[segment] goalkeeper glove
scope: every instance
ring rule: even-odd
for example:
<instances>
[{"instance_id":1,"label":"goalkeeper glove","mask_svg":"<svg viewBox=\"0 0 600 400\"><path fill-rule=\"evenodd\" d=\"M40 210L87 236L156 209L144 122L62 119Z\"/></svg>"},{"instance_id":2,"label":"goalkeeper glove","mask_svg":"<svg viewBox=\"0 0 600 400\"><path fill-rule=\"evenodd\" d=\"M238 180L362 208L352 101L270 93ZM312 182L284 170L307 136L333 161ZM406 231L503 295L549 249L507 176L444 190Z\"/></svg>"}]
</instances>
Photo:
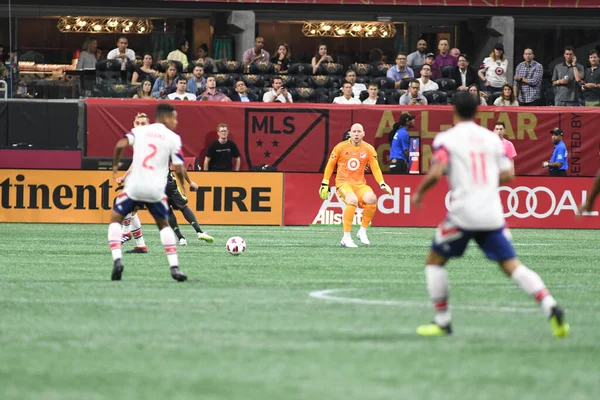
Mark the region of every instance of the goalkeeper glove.
<instances>
[{"instance_id":1,"label":"goalkeeper glove","mask_svg":"<svg viewBox=\"0 0 600 400\"><path fill-rule=\"evenodd\" d=\"M319 192L320 198L323 200L327 200L329 196L329 183L327 180L323 180L320 187Z\"/></svg>"},{"instance_id":2,"label":"goalkeeper glove","mask_svg":"<svg viewBox=\"0 0 600 400\"><path fill-rule=\"evenodd\" d=\"M390 195L392 194L392 190L385 182L381 182L380 187L381 189L385 191Z\"/></svg>"}]
</instances>

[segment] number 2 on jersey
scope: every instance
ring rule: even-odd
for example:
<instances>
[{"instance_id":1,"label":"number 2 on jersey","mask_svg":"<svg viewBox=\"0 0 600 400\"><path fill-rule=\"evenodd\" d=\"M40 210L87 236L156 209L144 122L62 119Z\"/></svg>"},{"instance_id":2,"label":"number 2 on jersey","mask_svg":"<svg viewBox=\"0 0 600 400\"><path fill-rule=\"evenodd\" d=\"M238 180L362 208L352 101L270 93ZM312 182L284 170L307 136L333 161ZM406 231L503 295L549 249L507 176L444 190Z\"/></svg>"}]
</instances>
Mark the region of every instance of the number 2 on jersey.
<instances>
[{"instance_id":1,"label":"number 2 on jersey","mask_svg":"<svg viewBox=\"0 0 600 400\"><path fill-rule=\"evenodd\" d=\"M475 184L487 184L486 170L486 166L485 153L481 152L477 153L473 152L470 152L472 177Z\"/></svg>"},{"instance_id":2,"label":"number 2 on jersey","mask_svg":"<svg viewBox=\"0 0 600 400\"><path fill-rule=\"evenodd\" d=\"M148 161L150 161L156 155L157 151L157 147L153 144L148 144L148 146L151 150L151 153L146 156L143 161L142 166L144 168L152 170L155 168L151 165L148 165Z\"/></svg>"}]
</instances>

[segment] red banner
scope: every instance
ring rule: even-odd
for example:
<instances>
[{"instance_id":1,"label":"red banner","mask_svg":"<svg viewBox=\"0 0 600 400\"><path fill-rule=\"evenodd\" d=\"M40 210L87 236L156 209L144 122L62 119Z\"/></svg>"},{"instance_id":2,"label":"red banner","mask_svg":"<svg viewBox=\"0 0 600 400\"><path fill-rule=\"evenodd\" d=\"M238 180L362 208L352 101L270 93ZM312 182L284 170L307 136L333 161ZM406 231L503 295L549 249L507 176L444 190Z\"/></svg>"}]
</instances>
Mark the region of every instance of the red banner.
<instances>
[{"instance_id":1,"label":"red banner","mask_svg":"<svg viewBox=\"0 0 600 400\"><path fill-rule=\"evenodd\" d=\"M177 106L179 125L176 131L181 135L186 156L203 158L209 144L217 138L216 128L221 122L229 125L230 137L238 146L242 154L242 169L263 164L275 165L280 171L317 172L323 169L328 153L340 140L345 130L354 122L363 123L366 133L365 140L376 147L383 171L388 171L389 145L386 136L402 113L408 111L417 116L415 128L409 134L421 137L422 170L426 171L431 161L431 143L436 133L452 126L452 109L448 106L411 107L385 106L354 106L315 104L278 104L185 102L173 102ZM477 114L477 122L491 130L497 120L506 124L507 138L512 141L518 154L515 160L516 174L521 175L546 175L548 170L542 167L542 162L549 159L553 149L549 131L558 125L565 133L564 141L569 152L569 176L594 176L600 166L598 154L600 139L595 127L600 125L600 113L592 108L538 107L484 107ZM156 101L102 99L87 99L87 157L112 157L114 145L132 126L134 116L139 112L146 112L153 120Z\"/></svg>"},{"instance_id":2,"label":"red banner","mask_svg":"<svg viewBox=\"0 0 600 400\"><path fill-rule=\"evenodd\" d=\"M481 7L513 7L560 8L600 8L600 5L597 0L163 0L171 2L210 2L225 3L280 4L308 4L312 5L319 4L362 5L368 5L383 6L387 5L400 6L441 6L464 7L468 6Z\"/></svg>"},{"instance_id":3,"label":"red banner","mask_svg":"<svg viewBox=\"0 0 600 400\"><path fill-rule=\"evenodd\" d=\"M600 228L600 219L598 211L582 217L576 217L576 209L587 197L594 178L517 177L510 185L502 186L499 190L508 226L514 228ZM448 186L445 180L440 182L426 194L422 208L416 210L410 203L410 197L415 191L422 177L407 175L388 175L385 180L393 189L393 195L383 194L371 177L366 180L372 185L378 197L378 212L372 222L373 226L432 227L437 226L445 217L449 200ZM318 190L322 178L321 174L288 173L284 175L284 225L335 224L342 224L343 204L336 194L334 189L330 189L330 200L324 201L318 197ZM361 223L360 209L355 218L355 223ZM600 210L600 204L596 204L595 210Z\"/></svg>"}]
</instances>

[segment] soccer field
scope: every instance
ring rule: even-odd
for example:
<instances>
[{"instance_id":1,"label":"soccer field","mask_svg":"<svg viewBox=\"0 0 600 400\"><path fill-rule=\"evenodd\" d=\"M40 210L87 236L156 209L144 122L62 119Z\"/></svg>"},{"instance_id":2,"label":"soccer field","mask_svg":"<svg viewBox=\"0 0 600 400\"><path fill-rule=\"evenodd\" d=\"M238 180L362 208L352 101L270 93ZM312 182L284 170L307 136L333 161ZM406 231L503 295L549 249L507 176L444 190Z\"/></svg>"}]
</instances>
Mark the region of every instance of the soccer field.
<instances>
[{"instance_id":1,"label":"soccer field","mask_svg":"<svg viewBox=\"0 0 600 400\"><path fill-rule=\"evenodd\" d=\"M197 242L191 227L182 226L190 245L179 248L180 266L191 280L181 284L171 279L157 230L152 225L143 227L150 254L125 254L123 281L110 282L112 261L107 243L107 225L82 225L0 224L3 233L0 284L0 399L129 399L259 399L263 400L488 399L600 399L600 335L598 245L600 237L597 231L517 230L512 232L517 252L525 264L538 271L565 310L572 334L564 340L555 339L539 307L472 245L466 256L449 264L454 336L423 339L415 334L416 327L433 319L424 283L423 261L434 229L374 228L369 231L372 247L355 249L338 248L341 227L205 227L216 239L215 245ZM225 240L234 234L244 237L249 245L245 254L235 258L225 251ZM131 241L123 249L133 248Z\"/></svg>"}]
</instances>

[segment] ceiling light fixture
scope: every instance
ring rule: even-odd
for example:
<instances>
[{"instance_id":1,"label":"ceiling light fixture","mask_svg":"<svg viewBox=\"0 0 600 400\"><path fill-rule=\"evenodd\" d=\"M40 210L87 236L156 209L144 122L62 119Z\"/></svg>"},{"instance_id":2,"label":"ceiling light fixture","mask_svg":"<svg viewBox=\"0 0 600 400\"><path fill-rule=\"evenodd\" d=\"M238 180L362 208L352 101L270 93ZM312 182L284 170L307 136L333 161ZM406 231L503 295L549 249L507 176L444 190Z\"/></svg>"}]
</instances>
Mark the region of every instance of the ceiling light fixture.
<instances>
[{"instance_id":1,"label":"ceiling light fixture","mask_svg":"<svg viewBox=\"0 0 600 400\"><path fill-rule=\"evenodd\" d=\"M108 17L85 17L81 16L77 17L66 16L60 18L57 27L60 32L67 33L118 33L141 34L148 34L152 32L154 27L152 21L146 18L130 18Z\"/></svg>"},{"instance_id":2,"label":"ceiling light fixture","mask_svg":"<svg viewBox=\"0 0 600 400\"><path fill-rule=\"evenodd\" d=\"M396 34L397 30L393 23L389 22L383 22L329 21L304 21L302 28L303 34L308 37L352 37L375 38L393 38Z\"/></svg>"}]
</instances>

